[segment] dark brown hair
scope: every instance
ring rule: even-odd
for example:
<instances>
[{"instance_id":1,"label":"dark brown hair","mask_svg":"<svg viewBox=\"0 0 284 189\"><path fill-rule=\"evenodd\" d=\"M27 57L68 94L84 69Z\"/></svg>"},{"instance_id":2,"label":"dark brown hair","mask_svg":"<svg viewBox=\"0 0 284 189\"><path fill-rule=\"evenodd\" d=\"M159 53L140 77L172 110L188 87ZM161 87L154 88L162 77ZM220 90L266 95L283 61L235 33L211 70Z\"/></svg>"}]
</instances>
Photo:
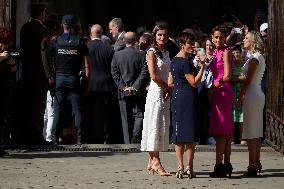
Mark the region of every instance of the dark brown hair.
<instances>
[{"instance_id":1,"label":"dark brown hair","mask_svg":"<svg viewBox=\"0 0 284 189\"><path fill-rule=\"evenodd\" d=\"M180 44L184 44L188 43L189 44L193 43L195 39L194 40L194 35L190 34L192 33L185 32L181 32L181 33L178 38L178 40Z\"/></svg>"},{"instance_id":2,"label":"dark brown hair","mask_svg":"<svg viewBox=\"0 0 284 189\"><path fill-rule=\"evenodd\" d=\"M225 35L226 35L226 31L225 27L218 25L213 28L212 29L212 34L211 32L212 36L216 31L218 31L224 34Z\"/></svg>"}]
</instances>

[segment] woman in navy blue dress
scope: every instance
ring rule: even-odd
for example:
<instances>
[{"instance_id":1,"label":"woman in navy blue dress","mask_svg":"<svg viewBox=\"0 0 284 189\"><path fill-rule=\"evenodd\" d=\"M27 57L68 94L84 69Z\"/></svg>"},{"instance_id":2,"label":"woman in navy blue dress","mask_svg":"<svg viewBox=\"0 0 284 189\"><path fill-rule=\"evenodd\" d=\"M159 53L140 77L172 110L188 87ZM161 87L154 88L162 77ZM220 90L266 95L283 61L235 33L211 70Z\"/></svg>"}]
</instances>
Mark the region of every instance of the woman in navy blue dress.
<instances>
[{"instance_id":1,"label":"woman in navy blue dress","mask_svg":"<svg viewBox=\"0 0 284 189\"><path fill-rule=\"evenodd\" d=\"M183 174L186 174L190 178L196 177L193 171L193 163L195 147L195 143L198 139L197 116L197 90L196 86L200 81L202 77L202 74L205 68L205 56L197 55L196 60L201 63L201 67L198 73L194 65L189 62L188 57L192 50L193 36L187 33L181 33L179 38L180 44L180 50L178 54L174 57L170 66L169 85L173 87L173 90L171 100L171 114L172 118L171 131L171 140L175 145L175 149L178 162L178 170L176 174L177 178L182 178ZM187 163L186 172L184 173L183 156L184 152L186 153Z\"/></svg>"}]
</instances>

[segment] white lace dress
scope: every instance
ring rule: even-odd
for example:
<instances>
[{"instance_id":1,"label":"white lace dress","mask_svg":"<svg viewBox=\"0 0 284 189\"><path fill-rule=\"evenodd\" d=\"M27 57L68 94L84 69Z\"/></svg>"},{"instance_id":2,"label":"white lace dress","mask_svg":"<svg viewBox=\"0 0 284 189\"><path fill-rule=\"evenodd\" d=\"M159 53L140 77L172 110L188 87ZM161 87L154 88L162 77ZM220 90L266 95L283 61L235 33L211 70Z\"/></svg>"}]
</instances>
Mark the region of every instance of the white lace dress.
<instances>
[{"instance_id":1,"label":"white lace dress","mask_svg":"<svg viewBox=\"0 0 284 189\"><path fill-rule=\"evenodd\" d=\"M169 144L169 136L170 114L170 100L164 101L163 96L163 89L156 84L153 80L151 80L149 88L146 99L145 109L143 123L143 127L141 145L141 151L167 151ZM156 64L156 71L163 81L167 83L169 72L169 68L170 62L169 53L166 51L162 53L163 57L162 59L156 55L157 59ZM147 53L152 50L156 54L155 50L152 48L150 48Z\"/></svg>"}]
</instances>

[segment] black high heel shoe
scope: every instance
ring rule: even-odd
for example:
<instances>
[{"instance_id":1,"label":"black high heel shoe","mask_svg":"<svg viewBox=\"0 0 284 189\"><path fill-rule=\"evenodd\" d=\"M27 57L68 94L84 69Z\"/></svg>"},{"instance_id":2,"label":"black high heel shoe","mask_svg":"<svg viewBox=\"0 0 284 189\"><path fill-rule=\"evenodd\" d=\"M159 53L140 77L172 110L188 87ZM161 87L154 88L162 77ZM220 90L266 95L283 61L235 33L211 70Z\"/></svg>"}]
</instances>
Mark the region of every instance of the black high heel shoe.
<instances>
[{"instance_id":1,"label":"black high heel shoe","mask_svg":"<svg viewBox=\"0 0 284 189\"><path fill-rule=\"evenodd\" d=\"M178 166L178 169L176 173L176 177L180 179L183 179L184 170L183 166Z\"/></svg>"},{"instance_id":2,"label":"black high heel shoe","mask_svg":"<svg viewBox=\"0 0 284 189\"><path fill-rule=\"evenodd\" d=\"M186 174L187 174L189 179L196 178L196 174L194 172L192 168L191 170L189 166L187 166L186 170Z\"/></svg>"},{"instance_id":3,"label":"black high heel shoe","mask_svg":"<svg viewBox=\"0 0 284 189\"><path fill-rule=\"evenodd\" d=\"M245 176L249 176L247 177L253 176L251 177L256 176L257 176L258 168L259 167L253 164L249 165L247 168L247 172L242 175Z\"/></svg>"},{"instance_id":4,"label":"black high heel shoe","mask_svg":"<svg viewBox=\"0 0 284 189\"><path fill-rule=\"evenodd\" d=\"M225 177L228 173L229 178L231 178L231 173L232 175L233 168L231 163L226 163L225 165L224 163Z\"/></svg>"},{"instance_id":5,"label":"black high heel shoe","mask_svg":"<svg viewBox=\"0 0 284 189\"><path fill-rule=\"evenodd\" d=\"M225 168L224 167L223 163L219 163L221 164L217 164L214 166L214 170L211 174L210 172L210 177L215 178L222 178L226 176Z\"/></svg>"},{"instance_id":6,"label":"black high heel shoe","mask_svg":"<svg viewBox=\"0 0 284 189\"><path fill-rule=\"evenodd\" d=\"M260 173L262 169L262 164L259 162L257 165L257 171Z\"/></svg>"}]
</instances>

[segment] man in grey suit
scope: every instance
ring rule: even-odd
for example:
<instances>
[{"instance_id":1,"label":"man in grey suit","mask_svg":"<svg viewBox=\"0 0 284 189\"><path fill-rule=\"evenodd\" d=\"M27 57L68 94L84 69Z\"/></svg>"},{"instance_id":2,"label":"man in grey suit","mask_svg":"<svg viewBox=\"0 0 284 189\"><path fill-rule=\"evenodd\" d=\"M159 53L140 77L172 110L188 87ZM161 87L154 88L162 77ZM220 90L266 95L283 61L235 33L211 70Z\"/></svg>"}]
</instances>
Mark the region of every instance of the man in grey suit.
<instances>
[{"instance_id":1,"label":"man in grey suit","mask_svg":"<svg viewBox=\"0 0 284 189\"><path fill-rule=\"evenodd\" d=\"M124 139L124 144L135 143L140 143L141 139L143 122L143 116L145 103L146 93L146 89L148 78L148 71L146 62L145 57L145 52L139 50L135 48L136 37L135 33L131 32L127 32L124 36L124 41L126 45L126 48L114 54L111 65L112 69L112 75L116 84L118 87L118 95L120 107L122 123Z\"/></svg>"},{"instance_id":2,"label":"man in grey suit","mask_svg":"<svg viewBox=\"0 0 284 189\"><path fill-rule=\"evenodd\" d=\"M124 26L123 22L121 18L113 18L109 23L109 31L112 35L112 36L115 41L114 45L113 46L115 51L119 51L125 48L125 43L123 42L124 34L125 36Z\"/></svg>"}]
</instances>

